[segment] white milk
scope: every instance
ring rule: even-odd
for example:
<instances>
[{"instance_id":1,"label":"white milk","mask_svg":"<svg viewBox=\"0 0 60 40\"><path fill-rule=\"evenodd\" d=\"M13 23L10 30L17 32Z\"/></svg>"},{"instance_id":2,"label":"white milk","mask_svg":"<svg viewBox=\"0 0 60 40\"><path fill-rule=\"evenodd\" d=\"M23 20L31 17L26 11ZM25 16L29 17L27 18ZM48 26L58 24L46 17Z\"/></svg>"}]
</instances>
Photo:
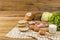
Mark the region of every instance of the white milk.
<instances>
[{"instance_id":1,"label":"white milk","mask_svg":"<svg viewBox=\"0 0 60 40\"><path fill-rule=\"evenodd\" d=\"M57 27L55 24L49 24L49 33L56 33Z\"/></svg>"}]
</instances>

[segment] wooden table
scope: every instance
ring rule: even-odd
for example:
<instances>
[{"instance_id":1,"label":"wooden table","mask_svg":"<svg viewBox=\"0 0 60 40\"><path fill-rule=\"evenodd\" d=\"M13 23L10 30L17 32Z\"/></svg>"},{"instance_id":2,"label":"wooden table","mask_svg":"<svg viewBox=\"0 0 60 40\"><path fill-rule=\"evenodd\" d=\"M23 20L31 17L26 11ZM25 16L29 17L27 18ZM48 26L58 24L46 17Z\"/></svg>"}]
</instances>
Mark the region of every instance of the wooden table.
<instances>
[{"instance_id":1,"label":"wooden table","mask_svg":"<svg viewBox=\"0 0 60 40\"><path fill-rule=\"evenodd\" d=\"M18 22L18 20L22 18L19 17L0 17L0 40L36 40L32 38L25 39L19 38L21 39L9 38L5 37L5 36L11 29L15 27L15 26Z\"/></svg>"}]
</instances>

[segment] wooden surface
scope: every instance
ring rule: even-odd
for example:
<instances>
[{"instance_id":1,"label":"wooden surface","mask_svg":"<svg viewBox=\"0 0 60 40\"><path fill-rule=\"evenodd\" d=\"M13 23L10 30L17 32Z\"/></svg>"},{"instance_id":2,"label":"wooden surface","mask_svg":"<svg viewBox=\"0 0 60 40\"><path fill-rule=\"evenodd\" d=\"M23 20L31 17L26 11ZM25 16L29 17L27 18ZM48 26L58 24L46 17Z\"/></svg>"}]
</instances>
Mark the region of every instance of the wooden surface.
<instances>
[{"instance_id":1,"label":"wooden surface","mask_svg":"<svg viewBox=\"0 0 60 40\"><path fill-rule=\"evenodd\" d=\"M27 12L30 12L34 14L42 13L42 11L0 11L0 17L24 17Z\"/></svg>"},{"instance_id":2,"label":"wooden surface","mask_svg":"<svg viewBox=\"0 0 60 40\"><path fill-rule=\"evenodd\" d=\"M18 17L19 18L11 17L3 17L1 18L0 16L0 40L35 40L33 38L21 39L23 38L17 39L13 38L15 39L6 37L5 36L11 29L15 27L15 26L18 22L19 19L21 19L21 16L20 18ZM5 18L5 19L4 20L4 18Z\"/></svg>"},{"instance_id":3,"label":"wooden surface","mask_svg":"<svg viewBox=\"0 0 60 40\"><path fill-rule=\"evenodd\" d=\"M27 12L31 12L31 11L35 14L36 13L40 13L46 11L60 11L60 0L0 0L0 40L35 40L31 38L32 39L20 39L22 38L18 39L14 39L5 37L5 36L17 23L21 16L22 18ZM37 11L39 12L36 12Z\"/></svg>"},{"instance_id":4,"label":"wooden surface","mask_svg":"<svg viewBox=\"0 0 60 40\"><path fill-rule=\"evenodd\" d=\"M3 11L60 11L60 0L0 0L0 10Z\"/></svg>"},{"instance_id":5,"label":"wooden surface","mask_svg":"<svg viewBox=\"0 0 60 40\"><path fill-rule=\"evenodd\" d=\"M21 18L25 16L24 15L29 11L0 11L0 40L35 40L33 38L25 39L21 39L23 38L17 39L9 38L5 37L6 34L13 28L14 28L18 21L18 20L23 19ZM39 11L34 12L36 11L34 11L31 13L35 14L41 12Z\"/></svg>"}]
</instances>

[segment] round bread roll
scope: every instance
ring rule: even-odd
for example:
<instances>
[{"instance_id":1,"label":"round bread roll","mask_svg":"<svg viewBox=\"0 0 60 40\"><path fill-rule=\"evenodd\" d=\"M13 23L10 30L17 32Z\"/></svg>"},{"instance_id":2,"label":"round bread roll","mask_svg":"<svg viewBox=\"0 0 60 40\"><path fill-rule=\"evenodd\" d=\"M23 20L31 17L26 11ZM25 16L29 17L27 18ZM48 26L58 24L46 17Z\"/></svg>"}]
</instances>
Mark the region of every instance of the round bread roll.
<instances>
[{"instance_id":1,"label":"round bread roll","mask_svg":"<svg viewBox=\"0 0 60 40\"><path fill-rule=\"evenodd\" d=\"M33 14L30 12L29 12L25 14L25 20L30 21L33 19Z\"/></svg>"},{"instance_id":2,"label":"round bread roll","mask_svg":"<svg viewBox=\"0 0 60 40\"><path fill-rule=\"evenodd\" d=\"M30 21L33 19L31 18L25 17L25 20Z\"/></svg>"},{"instance_id":3,"label":"round bread roll","mask_svg":"<svg viewBox=\"0 0 60 40\"><path fill-rule=\"evenodd\" d=\"M29 30L29 28L27 27L22 27L24 28L20 28L19 27L20 31L25 32Z\"/></svg>"},{"instance_id":4,"label":"round bread roll","mask_svg":"<svg viewBox=\"0 0 60 40\"><path fill-rule=\"evenodd\" d=\"M28 22L25 20L21 20L17 23L22 24L24 24Z\"/></svg>"},{"instance_id":5,"label":"round bread roll","mask_svg":"<svg viewBox=\"0 0 60 40\"><path fill-rule=\"evenodd\" d=\"M25 24L17 24L18 27L25 27L27 25Z\"/></svg>"},{"instance_id":6,"label":"round bread roll","mask_svg":"<svg viewBox=\"0 0 60 40\"><path fill-rule=\"evenodd\" d=\"M27 23L28 22L24 20L20 20L17 25L17 26L21 27L25 27Z\"/></svg>"}]
</instances>

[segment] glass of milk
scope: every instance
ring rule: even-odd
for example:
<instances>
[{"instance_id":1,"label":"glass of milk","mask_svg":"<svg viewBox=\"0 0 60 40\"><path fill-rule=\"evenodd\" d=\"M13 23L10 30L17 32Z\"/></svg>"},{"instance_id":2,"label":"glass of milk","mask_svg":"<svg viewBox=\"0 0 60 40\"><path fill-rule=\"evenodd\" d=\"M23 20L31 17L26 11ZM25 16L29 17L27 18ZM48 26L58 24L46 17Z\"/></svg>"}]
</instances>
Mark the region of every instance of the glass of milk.
<instances>
[{"instance_id":1,"label":"glass of milk","mask_svg":"<svg viewBox=\"0 0 60 40\"><path fill-rule=\"evenodd\" d=\"M57 29L57 26L54 24L49 24L49 33L56 33Z\"/></svg>"}]
</instances>

